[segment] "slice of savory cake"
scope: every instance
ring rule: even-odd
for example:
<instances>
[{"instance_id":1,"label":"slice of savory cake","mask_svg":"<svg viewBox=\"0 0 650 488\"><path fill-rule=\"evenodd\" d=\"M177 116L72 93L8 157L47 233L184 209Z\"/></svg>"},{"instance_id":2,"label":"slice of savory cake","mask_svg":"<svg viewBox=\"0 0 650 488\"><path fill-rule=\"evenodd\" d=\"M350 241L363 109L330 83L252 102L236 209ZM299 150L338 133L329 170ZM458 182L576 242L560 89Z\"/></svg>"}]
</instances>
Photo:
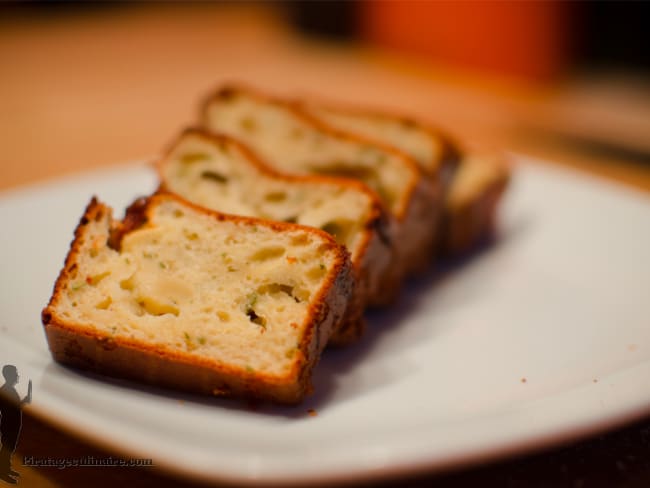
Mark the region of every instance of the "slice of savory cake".
<instances>
[{"instance_id":1,"label":"slice of savory cake","mask_svg":"<svg viewBox=\"0 0 650 488\"><path fill-rule=\"evenodd\" d=\"M122 222L113 220L111 209L93 198L79 224L49 304L43 311L42 318L52 355L59 363L188 391L219 395L259 398L281 403L299 403L310 389L311 372L331 334L343 316L353 284L348 252L323 231L287 223L273 223L257 219L228 216L196 207L175 196L160 194L133 203Z\"/></svg>"},{"instance_id":2,"label":"slice of savory cake","mask_svg":"<svg viewBox=\"0 0 650 488\"><path fill-rule=\"evenodd\" d=\"M510 180L510 168L501 155L473 154L463 158L445 202L441 248L441 252L448 255L458 255L470 251L493 234L499 205Z\"/></svg>"},{"instance_id":3,"label":"slice of savory cake","mask_svg":"<svg viewBox=\"0 0 650 488\"><path fill-rule=\"evenodd\" d=\"M439 212L432 211L433 202L437 201L441 206L441 197L428 178L424 178L416 162L410 157L391 146L334 128L318 120L302 110L298 104L265 96L244 88L229 86L217 91L210 96L203 107L202 123L207 129L235 137L247 145L265 162L275 168L286 173L332 175L360 180L376 192L386 208L392 213L396 222L397 259L394 264L395 283L407 272L418 270L430 259L435 238L435 227L433 223L438 221Z\"/></svg>"},{"instance_id":4,"label":"slice of savory cake","mask_svg":"<svg viewBox=\"0 0 650 488\"><path fill-rule=\"evenodd\" d=\"M174 193L196 204L225 213L296 223L319 228L329 233L350 251L356 281L354 294L349 304L345 319L329 340L332 345L345 345L359 338L363 330L363 312L368 304L383 304L392 252L390 216L384 212L375 194L364 185L352 180L318 176L291 176L280 174L262 163L242 144L227 136L214 134L198 129L187 129L175 142L166 154L156 163L161 183L160 190Z\"/></svg>"}]
</instances>

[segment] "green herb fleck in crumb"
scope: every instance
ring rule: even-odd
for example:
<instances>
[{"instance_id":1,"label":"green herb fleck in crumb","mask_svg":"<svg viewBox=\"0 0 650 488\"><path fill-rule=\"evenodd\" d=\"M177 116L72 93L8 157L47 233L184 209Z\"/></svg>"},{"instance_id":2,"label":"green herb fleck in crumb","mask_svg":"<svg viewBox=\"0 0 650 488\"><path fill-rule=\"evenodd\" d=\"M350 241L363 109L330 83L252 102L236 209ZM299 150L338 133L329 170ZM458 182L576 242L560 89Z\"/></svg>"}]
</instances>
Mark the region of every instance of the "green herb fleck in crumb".
<instances>
[{"instance_id":1,"label":"green herb fleck in crumb","mask_svg":"<svg viewBox=\"0 0 650 488\"><path fill-rule=\"evenodd\" d=\"M202 345L205 345L206 343L206 338L201 336L202 337L198 337L198 343Z\"/></svg>"},{"instance_id":2,"label":"green herb fleck in crumb","mask_svg":"<svg viewBox=\"0 0 650 488\"><path fill-rule=\"evenodd\" d=\"M160 262L159 263L160 268L165 269L167 269L167 265L163 262L162 261Z\"/></svg>"},{"instance_id":3,"label":"green herb fleck in crumb","mask_svg":"<svg viewBox=\"0 0 650 488\"><path fill-rule=\"evenodd\" d=\"M253 292L247 296L247 302L246 304L247 308L251 308L257 303L258 297L257 293Z\"/></svg>"},{"instance_id":4,"label":"green herb fleck in crumb","mask_svg":"<svg viewBox=\"0 0 650 488\"><path fill-rule=\"evenodd\" d=\"M84 287L86 283L84 282L76 282L71 285L71 289L74 291L77 291Z\"/></svg>"},{"instance_id":5,"label":"green herb fleck in crumb","mask_svg":"<svg viewBox=\"0 0 650 488\"><path fill-rule=\"evenodd\" d=\"M320 263L319 266L321 270L325 270L326 268L326 266L322 263Z\"/></svg>"},{"instance_id":6,"label":"green herb fleck in crumb","mask_svg":"<svg viewBox=\"0 0 650 488\"><path fill-rule=\"evenodd\" d=\"M255 120L249 117L246 117L242 119L241 118L240 123L241 127L245 130L249 132L251 132L255 130L256 126Z\"/></svg>"},{"instance_id":7,"label":"green herb fleck in crumb","mask_svg":"<svg viewBox=\"0 0 650 488\"><path fill-rule=\"evenodd\" d=\"M251 374L253 374L255 372L254 367L253 369L250 365L246 365L246 371Z\"/></svg>"},{"instance_id":8,"label":"green herb fleck in crumb","mask_svg":"<svg viewBox=\"0 0 650 488\"><path fill-rule=\"evenodd\" d=\"M153 254L145 251L144 253L143 251L143 257L149 259L153 258Z\"/></svg>"},{"instance_id":9,"label":"green herb fleck in crumb","mask_svg":"<svg viewBox=\"0 0 650 488\"><path fill-rule=\"evenodd\" d=\"M185 341L185 346L186 344L187 349L191 351L196 349L197 347L196 343L193 342L190 336L187 332L183 332L184 337Z\"/></svg>"}]
</instances>

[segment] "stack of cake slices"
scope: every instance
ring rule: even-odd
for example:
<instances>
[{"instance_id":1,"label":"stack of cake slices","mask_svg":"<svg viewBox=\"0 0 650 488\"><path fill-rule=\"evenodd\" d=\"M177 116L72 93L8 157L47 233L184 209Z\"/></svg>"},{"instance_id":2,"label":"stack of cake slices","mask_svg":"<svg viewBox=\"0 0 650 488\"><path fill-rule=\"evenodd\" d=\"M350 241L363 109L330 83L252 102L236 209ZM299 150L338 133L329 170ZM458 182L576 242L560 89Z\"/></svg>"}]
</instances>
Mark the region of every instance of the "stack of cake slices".
<instances>
[{"instance_id":1,"label":"stack of cake slices","mask_svg":"<svg viewBox=\"0 0 650 488\"><path fill-rule=\"evenodd\" d=\"M463 154L449 138L431 127L399 116L309 101L274 98L241 86L224 86L208 96L202 108L200 127L185 129L156 163L160 186L154 195L134 201L121 220L114 219L111 209L94 198L84 212L42 320L53 358L63 364L177 389L220 396L236 396L296 405L311 391L311 374L326 346L353 345L364 333L366 307L388 307L396 298L405 279L430 267L438 258L468 252L492 234L499 202L509 180L509 170L500 157Z\"/></svg>"}]
</instances>

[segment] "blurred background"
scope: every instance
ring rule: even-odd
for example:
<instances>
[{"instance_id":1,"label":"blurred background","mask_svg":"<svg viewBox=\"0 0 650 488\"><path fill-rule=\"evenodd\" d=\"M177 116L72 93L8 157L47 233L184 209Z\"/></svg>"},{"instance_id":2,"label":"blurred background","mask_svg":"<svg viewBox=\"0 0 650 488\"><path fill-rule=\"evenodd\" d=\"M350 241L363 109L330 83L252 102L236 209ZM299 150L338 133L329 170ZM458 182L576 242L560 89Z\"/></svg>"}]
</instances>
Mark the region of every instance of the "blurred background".
<instances>
[{"instance_id":1,"label":"blurred background","mask_svg":"<svg viewBox=\"0 0 650 488\"><path fill-rule=\"evenodd\" d=\"M448 130L465 145L504 148L598 172L629 184L650 188L650 60L647 30L648 2L602 1L392 1L352 0L348 1L269 2L95 3L21 2L0 4L0 139L3 149L1 188L94 166L156 155L184 125L193 122L201 96L224 80L242 81L267 91L294 96L308 95L409 113Z\"/></svg>"}]
</instances>

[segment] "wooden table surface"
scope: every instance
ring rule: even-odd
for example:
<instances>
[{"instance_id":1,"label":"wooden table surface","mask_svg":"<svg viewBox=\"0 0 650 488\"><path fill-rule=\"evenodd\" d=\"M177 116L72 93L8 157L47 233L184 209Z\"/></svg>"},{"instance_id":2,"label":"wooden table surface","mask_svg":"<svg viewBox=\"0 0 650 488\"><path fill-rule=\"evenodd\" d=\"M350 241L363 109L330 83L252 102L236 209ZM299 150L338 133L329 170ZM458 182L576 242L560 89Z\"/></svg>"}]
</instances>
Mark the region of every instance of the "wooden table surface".
<instances>
[{"instance_id":1,"label":"wooden table surface","mask_svg":"<svg viewBox=\"0 0 650 488\"><path fill-rule=\"evenodd\" d=\"M415 115L448 130L468 147L498 148L527 154L582 170L650 192L650 100L647 81L618 76L598 79L573 79L550 86L529 86L510 80L461 73L366 48L318 43L296 37L270 6L140 4L97 7L82 12L50 10L28 15L23 11L0 11L0 145L2 152L0 190L120 162L150 157L160 152L181 128L193 122L200 97L223 80L241 81L281 94L305 94L389 109ZM545 453L454 472L399 481L421 486L627 486L650 486L650 419L641 419L636 425ZM191 482L174 478L155 468L30 468L18 465L23 455L68 457L111 455L36 419L27 408L15 463L21 475L20 485L49 487L126 485L131 486L177 486Z\"/></svg>"}]
</instances>

